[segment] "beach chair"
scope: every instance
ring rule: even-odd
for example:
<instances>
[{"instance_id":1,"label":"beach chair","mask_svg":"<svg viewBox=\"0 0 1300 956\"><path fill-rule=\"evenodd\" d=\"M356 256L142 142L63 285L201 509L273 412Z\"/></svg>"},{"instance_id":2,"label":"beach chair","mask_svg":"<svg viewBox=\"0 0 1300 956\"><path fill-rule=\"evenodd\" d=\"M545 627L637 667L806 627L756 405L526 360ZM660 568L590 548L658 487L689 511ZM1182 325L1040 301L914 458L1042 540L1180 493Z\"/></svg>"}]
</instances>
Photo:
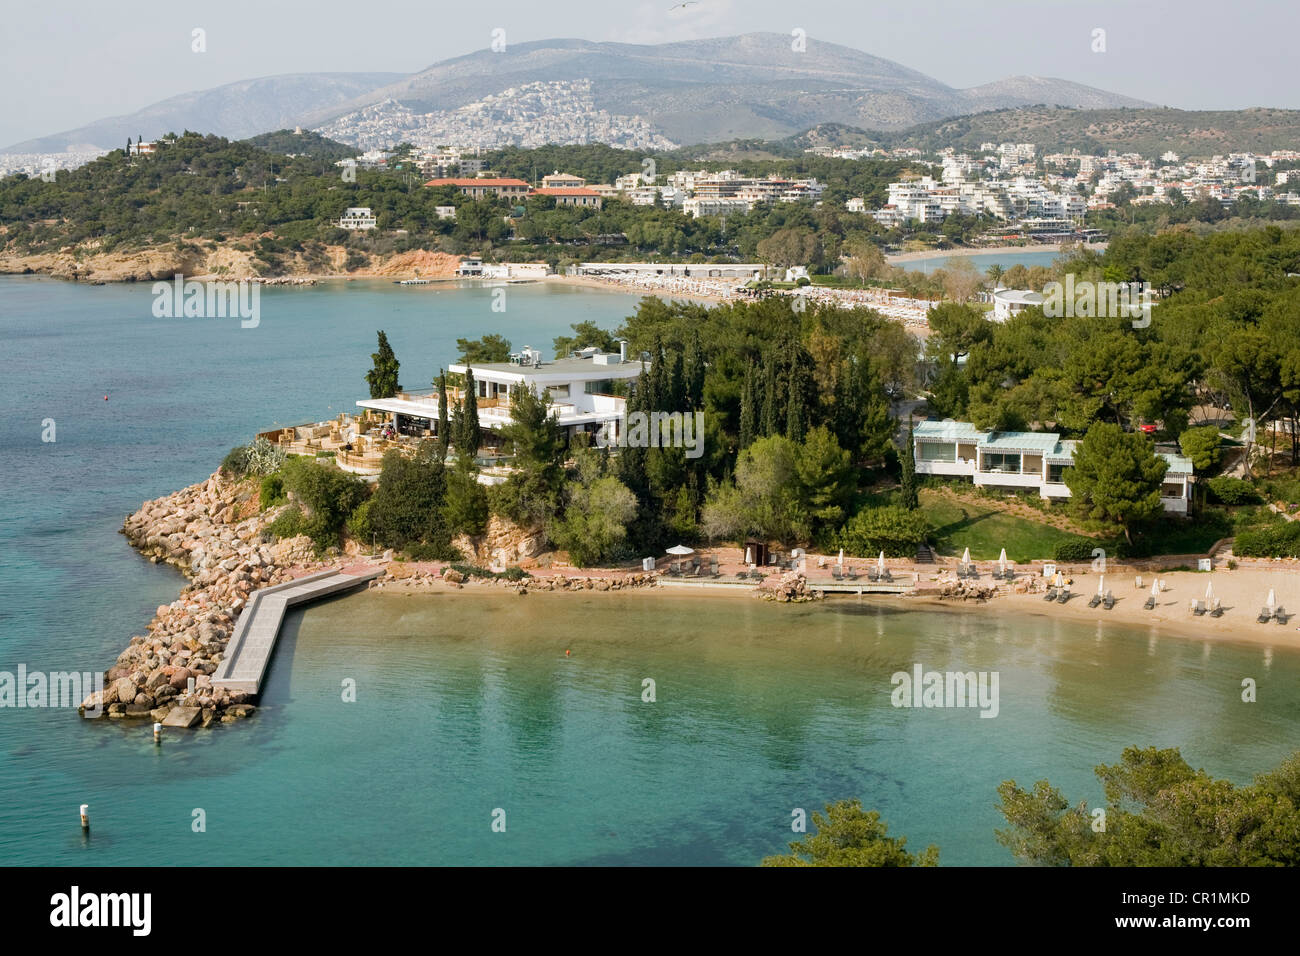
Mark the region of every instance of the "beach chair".
<instances>
[{"instance_id":1,"label":"beach chair","mask_svg":"<svg viewBox=\"0 0 1300 956\"><path fill-rule=\"evenodd\" d=\"M742 568L736 572L736 577L740 580L746 580L748 577L748 573L746 569Z\"/></svg>"},{"instance_id":2,"label":"beach chair","mask_svg":"<svg viewBox=\"0 0 1300 956\"><path fill-rule=\"evenodd\" d=\"M1057 600L1058 603L1063 604L1067 603L1070 597L1070 588L1067 586L1062 588Z\"/></svg>"},{"instance_id":3,"label":"beach chair","mask_svg":"<svg viewBox=\"0 0 1300 956\"><path fill-rule=\"evenodd\" d=\"M1272 611L1266 606L1262 608L1257 617L1257 623L1268 623L1272 616Z\"/></svg>"},{"instance_id":4,"label":"beach chair","mask_svg":"<svg viewBox=\"0 0 1300 956\"><path fill-rule=\"evenodd\" d=\"M1103 608L1108 611L1114 608L1115 603L1115 599L1112 592L1109 589L1106 593L1102 603Z\"/></svg>"},{"instance_id":5,"label":"beach chair","mask_svg":"<svg viewBox=\"0 0 1300 956\"><path fill-rule=\"evenodd\" d=\"M1209 612L1210 616L1216 618L1221 617L1223 613L1223 608L1218 598L1215 598L1212 606Z\"/></svg>"},{"instance_id":6,"label":"beach chair","mask_svg":"<svg viewBox=\"0 0 1300 956\"><path fill-rule=\"evenodd\" d=\"M700 556L695 556L692 560L692 574L698 576L702 563Z\"/></svg>"},{"instance_id":7,"label":"beach chair","mask_svg":"<svg viewBox=\"0 0 1300 956\"><path fill-rule=\"evenodd\" d=\"M850 581L854 581L858 579L858 574L856 570L850 566L846 566L845 570L845 574Z\"/></svg>"},{"instance_id":8,"label":"beach chair","mask_svg":"<svg viewBox=\"0 0 1300 956\"><path fill-rule=\"evenodd\" d=\"M892 572L887 568L878 575L878 579L883 582L890 583L893 581Z\"/></svg>"},{"instance_id":9,"label":"beach chair","mask_svg":"<svg viewBox=\"0 0 1300 956\"><path fill-rule=\"evenodd\" d=\"M868 582L875 583L878 579L878 574L875 568L873 567L867 570L866 574Z\"/></svg>"},{"instance_id":10,"label":"beach chair","mask_svg":"<svg viewBox=\"0 0 1300 956\"><path fill-rule=\"evenodd\" d=\"M710 576L716 578L720 576L719 563L717 557L710 557Z\"/></svg>"},{"instance_id":11,"label":"beach chair","mask_svg":"<svg viewBox=\"0 0 1300 956\"><path fill-rule=\"evenodd\" d=\"M1156 600L1154 596L1148 596L1144 604L1144 610L1151 610L1155 609L1156 605Z\"/></svg>"},{"instance_id":12,"label":"beach chair","mask_svg":"<svg viewBox=\"0 0 1300 956\"><path fill-rule=\"evenodd\" d=\"M1274 619L1277 624L1285 624L1290 616L1285 611L1283 607L1280 606L1276 608L1274 615Z\"/></svg>"},{"instance_id":13,"label":"beach chair","mask_svg":"<svg viewBox=\"0 0 1300 956\"><path fill-rule=\"evenodd\" d=\"M843 581L843 576L840 565L836 564L831 566L833 580L838 581Z\"/></svg>"},{"instance_id":14,"label":"beach chair","mask_svg":"<svg viewBox=\"0 0 1300 956\"><path fill-rule=\"evenodd\" d=\"M1203 602L1199 600L1192 600L1192 613L1196 616L1202 616L1206 613L1207 609Z\"/></svg>"},{"instance_id":15,"label":"beach chair","mask_svg":"<svg viewBox=\"0 0 1300 956\"><path fill-rule=\"evenodd\" d=\"M682 572L680 562L672 562L670 565L669 572L670 576L680 576Z\"/></svg>"},{"instance_id":16,"label":"beach chair","mask_svg":"<svg viewBox=\"0 0 1300 956\"><path fill-rule=\"evenodd\" d=\"M1101 604L1102 600L1102 595L1095 592L1088 602L1088 608L1095 608Z\"/></svg>"},{"instance_id":17,"label":"beach chair","mask_svg":"<svg viewBox=\"0 0 1300 956\"><path fill-rule=\"evenodd\" d=\"M1045 601L1052 602L1057 600L1057 589L1054 587L1049 587L1044 598Z\"/></svg>"}]
</instances>

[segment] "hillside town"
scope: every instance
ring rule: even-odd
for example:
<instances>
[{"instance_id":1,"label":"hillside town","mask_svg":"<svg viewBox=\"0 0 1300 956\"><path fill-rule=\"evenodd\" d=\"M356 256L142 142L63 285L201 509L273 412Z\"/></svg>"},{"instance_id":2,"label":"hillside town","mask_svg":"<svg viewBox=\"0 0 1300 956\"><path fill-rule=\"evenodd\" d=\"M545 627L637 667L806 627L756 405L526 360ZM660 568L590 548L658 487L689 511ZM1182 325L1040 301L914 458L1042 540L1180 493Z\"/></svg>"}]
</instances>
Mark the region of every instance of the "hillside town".
<instances>
[{"instance_id":1,"label":"hillside town","mask_svg":"<svg viewBox=\"0 0 1300 956\"><path fill-rule=\"evenodd\" d=\"M655 151L673 149L679 145L657 132L644 117L614 115L595 106L590 79L572 81L534 82L507 89L454 109L418 113L391 98L337 118L315 130L323 135L364 149L389 148L406 141L428 149L450 142L481 148L494 148L509 145L531 147L553 144L582 144L599 142L622 148Z\"/></svg>"},{"instance_id":2,"label":"hillside town","mask_svg":"<svg viewBox=\"0 0 1300 956\"><path fill-rule=\"evenodd\" d=\"M1300 151L1276 149L1266 156L1243 152L1201 160L1184 159L1170 150L1155 159L1109 150L1103 157L1075 151L1040 155L1034 143L986 142L974 154L947 147L926 159L918 149L891 150L812 147L805 152L820 156L853 160L892 158L920 159L933 168L938 175L917 175L890 184L888 199L880 208L870 210L862 196L849 199L845 205L849 212L868 212L887 229L913 222L923 225L939 223L951 215L986 216L1019 224L1025 236L1042 241L1097 238L1080 226L1087 213L1115 209L1119 199L1135 205L1174 204L1209 198L1230 207L1243 197L1300 206L1300 192L1287 188L1294 174L1290 169L1278 170L1270 185L1258 170L1300 161Z\"/></svg>"}]
</instances>

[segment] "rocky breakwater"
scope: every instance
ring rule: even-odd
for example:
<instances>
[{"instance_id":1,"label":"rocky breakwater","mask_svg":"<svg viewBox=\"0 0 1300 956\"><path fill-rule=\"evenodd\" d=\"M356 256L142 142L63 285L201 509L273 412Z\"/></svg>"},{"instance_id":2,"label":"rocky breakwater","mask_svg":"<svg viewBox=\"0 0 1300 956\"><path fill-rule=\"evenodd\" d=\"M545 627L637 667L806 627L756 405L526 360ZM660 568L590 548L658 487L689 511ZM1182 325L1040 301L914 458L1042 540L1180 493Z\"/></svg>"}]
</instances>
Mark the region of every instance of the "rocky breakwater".
<instances>
[{"instance_id":1,"label":"rocky breakwater","mask_svg":"<svg viewBox=\"0 0 1300 956\"><path fill-rule=\"evenodd\" d=\"M769 576L753 589L754 596L767 600L783 603L799 603L819 599L824 596L822 590L809 588L804 574L799 571L792 571L781 575Z\"/></svg>"},{"instance_id":2,"label":"rocky breakwater","mask_svg":"<svg viewBox=\"0 0 1300 956\"><path fill-rule=\"evenodd\" d=\"M313 562L310 540L300 537L272 544L264 529L281 509L259 513L257 482L235 479L219 471L206 481L145 504L126 519L122 530L132 545L153 561L175 564L190 580L174 603L159 606L144 635L135 635L105 674L104 690L93 693L82 703L82 712L117 718L150 718L167 726L208 726L247 717L256 709L246 694L213 687L211 677L222 659L237 617L254 590L292 579L286 568Z\"/></svg>"}]
</instances>

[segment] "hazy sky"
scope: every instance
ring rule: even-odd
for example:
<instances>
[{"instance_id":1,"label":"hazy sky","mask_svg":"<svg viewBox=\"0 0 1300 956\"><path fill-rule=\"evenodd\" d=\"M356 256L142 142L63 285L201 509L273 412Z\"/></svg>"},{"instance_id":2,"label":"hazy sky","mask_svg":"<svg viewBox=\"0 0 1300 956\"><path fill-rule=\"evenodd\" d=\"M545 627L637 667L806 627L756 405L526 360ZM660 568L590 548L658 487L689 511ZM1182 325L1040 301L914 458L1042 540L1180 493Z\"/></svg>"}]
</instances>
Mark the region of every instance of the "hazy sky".
<instances>
[{"instance_id":1,"label":"hazy sky","mask_svg":"<svg viewBox=\"0 0 1300 956\"><path fill-rule=\"evenodd\" d=\"M492 29L505 28L508 44L559 37L648 43L750 32L806 30L810 44L822 38L896 61L958 88L1018 74L1053 76L1179 108L1300 107L1295 65L1300 6L1292 0L969 0L703 0L672 10L679 0L498 0L479 2L317 0L304 4L267 0L121 0L79 3L22 2L7 4L1 23L0 80L6 93L0 115L0 146L135 110L172 95L244 79L283 73L341 71L413 72L446 58L489 47ZM207 30L207 52L191 52L191 30ZM1106 29L1106 52L1092 52L1095 28Z\"/></svg>"}]
</instances>

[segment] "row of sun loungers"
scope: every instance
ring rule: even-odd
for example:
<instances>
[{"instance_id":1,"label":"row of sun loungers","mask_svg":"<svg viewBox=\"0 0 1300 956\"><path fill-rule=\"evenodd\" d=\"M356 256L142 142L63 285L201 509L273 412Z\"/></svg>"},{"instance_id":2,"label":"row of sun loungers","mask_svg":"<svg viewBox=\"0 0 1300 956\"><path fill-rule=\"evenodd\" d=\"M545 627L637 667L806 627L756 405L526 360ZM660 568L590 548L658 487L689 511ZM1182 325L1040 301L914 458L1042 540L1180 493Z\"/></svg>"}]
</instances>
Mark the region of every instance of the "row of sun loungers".
<instances>
[{"instance_id":1,"label":"row of sun loungers","mask_svg":"<svg viewBox=\"0 0 1300 956\"><path fill-rule=\"evenodd\" d=\"M716 577L720 576L719 564L716 558L710 559L707 569L701 559L697 558L690 562L673 562L668 569L669 576L676 577L701 577L705 576Z\"/></svg>"},{"instance_id":2,"label":"row of sun loungers","mask_svg":"<svg viewBox=\"0 0 1300 956\"><path fill-rule=\"evenodd\" d=\"M1278 624L1285 624L1290 616L1283 607L1271 608L1266 606L1261 609L1257 618L1257 623L1267 623L1271 620Z\"/></svg>"}]
</instances>

